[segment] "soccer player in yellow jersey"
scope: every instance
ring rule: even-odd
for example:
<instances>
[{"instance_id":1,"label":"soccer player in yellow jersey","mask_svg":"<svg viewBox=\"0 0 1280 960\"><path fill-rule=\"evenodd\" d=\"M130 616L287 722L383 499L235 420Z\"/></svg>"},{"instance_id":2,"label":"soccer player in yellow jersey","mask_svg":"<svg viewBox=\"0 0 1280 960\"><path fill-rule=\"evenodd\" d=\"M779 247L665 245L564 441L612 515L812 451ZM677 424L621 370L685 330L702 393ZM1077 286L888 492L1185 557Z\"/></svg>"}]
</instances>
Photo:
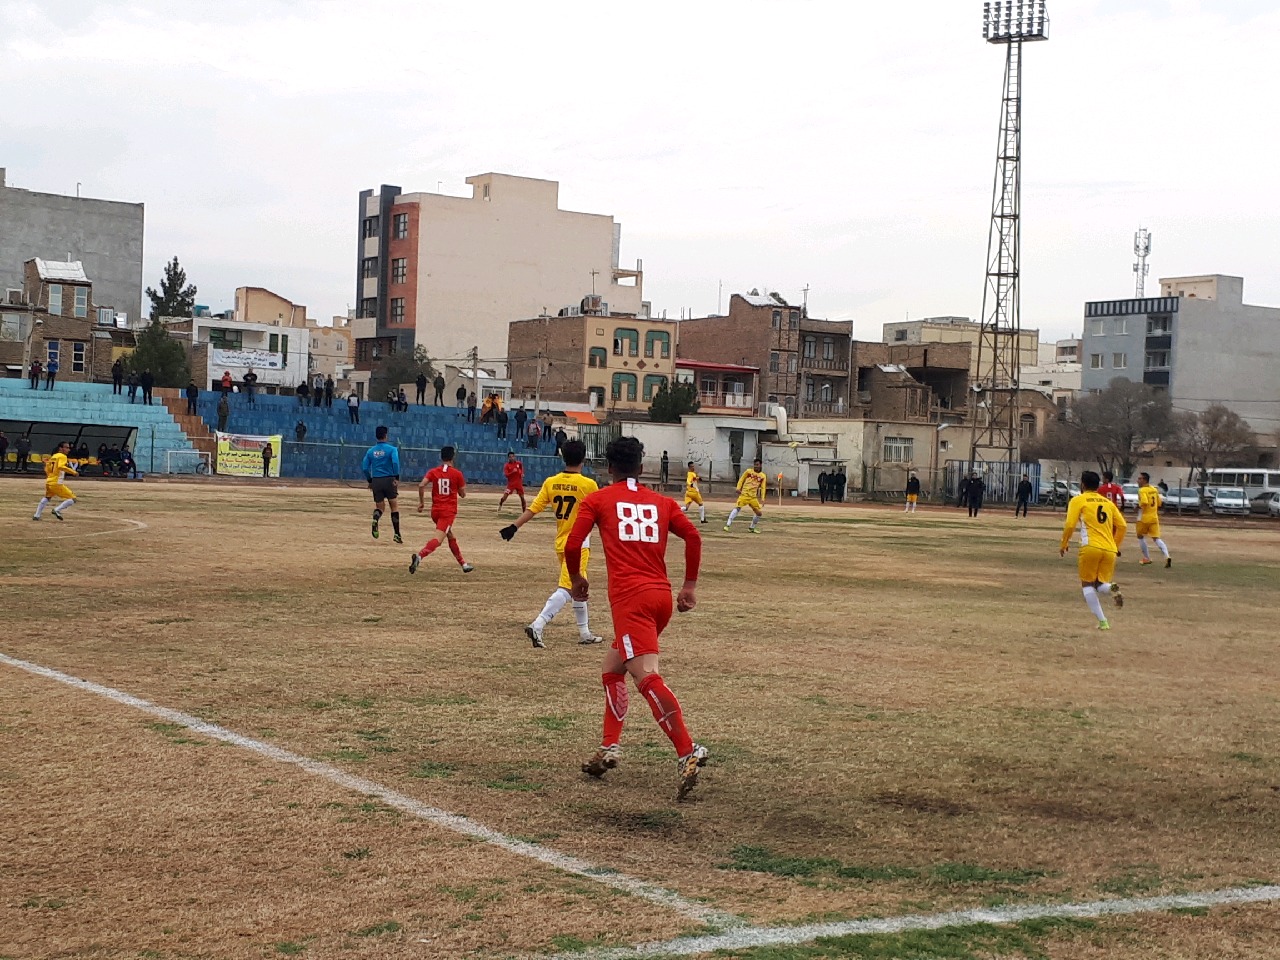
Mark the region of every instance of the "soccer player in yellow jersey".
<instances>
[{"instance_id":1,"label":"soccer player in yellow jersey","mask_svg":"<svg viewBox=\"0 0 1280 960\"><path fill-rule=\"evenodd\" d=\"M689 461L684 499L683 512L687 514L691 504L696 504L699 508L700 522L705 524L707 522L705 506L698 485L700 479L693 461Z\"/></svg>"},{"instance_id":2,"label":"soccer player in yellow jersey","mask_svg":"<svg viewBox=\"0 0 1280 960\"><path fill-rule=\"evenodd\" d=\"M1162 551L1166 568L1172 567L1172 562L1168 548L1161 536L1159 509L1162 504L1162 499L1159 489L1151 484L1149 474L1142 472L1139 476L1138 504L1140 512L1136 532L1142 556L1139 565L1149 565L1151 561L1146 541L1146 536L1151 536L1155 545Z\"/></svg>"},{"instance_id":3,"label":"soccer player in yellow jersey","mask_svg":"<svg viewBox=\"0 0 1280 960\"><path fill-rule=\"evenodd\" d=\"M738 499L727 520L724 530L729 531L734 520L744 507L750 508L754 515L749 528L750 533L759 533L758 525L762 515L762 504L766 493L767 479L762 470L762 461L757 458L753 463L752 469L743 472L736 486L739 493Z\"/></svg>"},{"instance_id":4,"label":"soccer player in yellow jersey","mask_svg":"<svg viewBox=\"0 0 1280 960\"><path fill-rule=\"evenodd\" d=\"M1098 596L1111 594L1118 608L1124 605L1118 584L1112 581L1119 549L1126 532L1126 525L1121 509L1097 491L1102 480L1095 471L1084 471L1081 475L1082 492L1070 500L1060 546L1060 555L1065 556L1073 531L1079 532L1078 569L1086 604L1097 619L1099 629L1107 631L1110 627Z\"/></svg>"},{"instance_id":5,"label":"soccer player in yellow jersey","mask_svg":"<svg viewBox=\"0 0 1280 960\"><path fill-rule=\"evenodd\" d=\"M62 500L52 511L55 518L60 521L64 519L62 512L74 503L76 499L74 494L63 482L66 474L78 476L77 470L69 463L68 457L71 447L70 442L62 441L53 453L45 460L46 484L44 497L40 500L32 520L39 521L46 506L56 499Z\"/></svg>"},{"instance_id":6,"label":"soccer player in yellow jersey","mask_svg":"<svg viewBox=\"0 0 1280 960\"><path fill-rule=\"evenodd\" d=\"M513 522L499 532L504 540L510 541L521 527L547 508L554 506L557 529L555 547L560 567L559 585L547 600L542 611L524 631L534 648L544 649L543 630L570 599L571 582L564 560L565 545L578 514L578 507L584 498L598 489L597 482L581 474L586 452L585 444L579 440L569 440L562 445L561 454L565 467L563 471L546 479L533 503ZM580 635L579 644L588 645L602 642L602 637L593 634L589 626L587 601L573 601L573 608ZM589 557L588 544L584 543L581 562L584 571Z\"/></svg>"}]
</instances>

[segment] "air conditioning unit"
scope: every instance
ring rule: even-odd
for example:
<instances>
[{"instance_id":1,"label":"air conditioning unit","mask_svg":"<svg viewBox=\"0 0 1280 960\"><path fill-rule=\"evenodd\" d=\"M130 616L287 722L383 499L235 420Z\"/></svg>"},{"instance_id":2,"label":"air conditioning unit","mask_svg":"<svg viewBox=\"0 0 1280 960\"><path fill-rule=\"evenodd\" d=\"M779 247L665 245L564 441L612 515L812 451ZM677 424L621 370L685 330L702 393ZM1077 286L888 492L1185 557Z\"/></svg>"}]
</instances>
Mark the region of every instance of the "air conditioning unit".
<instances>
[{"instance_id":1,"label":"air conditioning unit","mask_svg":"<svg viewBox=\"0 0 1280 960\"><path fill-rule=\"evenodd\" d=\"M12 305L19 305L24 303L23 292L21 289L7 288L5 302Z\"/></svg>"},{"instance_id":2,"label":"air conditioning unit","mask_svg":"<svg viewBox=\"0 0 1280 960\"><path fill-rule=\"evenodd\" d=\"M583 314L599 313L601 308L601 299L600 295L590 295L583 298L580 306Z\"/></svg>"}]
</instances>

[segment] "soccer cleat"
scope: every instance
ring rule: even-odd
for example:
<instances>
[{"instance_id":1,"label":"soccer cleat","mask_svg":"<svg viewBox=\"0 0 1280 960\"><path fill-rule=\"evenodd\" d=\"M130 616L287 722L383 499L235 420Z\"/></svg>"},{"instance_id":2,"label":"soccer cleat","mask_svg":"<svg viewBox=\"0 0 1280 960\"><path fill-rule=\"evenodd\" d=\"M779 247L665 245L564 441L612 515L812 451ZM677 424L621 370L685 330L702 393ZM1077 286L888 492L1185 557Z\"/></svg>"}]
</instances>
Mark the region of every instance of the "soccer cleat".
<instances>
[{"instance_id":1,"label":"soccer cleat","mask_svg":"<svg viewBox=\"0 0 1280 960\"><path fill-rule=\"evenodd\" d=\"M525 627L524 631L526 636L531 642L532 646L537 649L545 649L545 644L543 641L542 630L531 624Z\"/></svg>"},{"instance_id":2,"label":"soccer cleat","mask_svg":"<svg viewBox=\"0 0 1280 960\"><path fill-rule=\"evenodd\" d=\"M589 645L598 644L603 642L603 637L589 633L580 634L579 645Z\"/></svg>"},{"instance_id":3,"label":"soccer cleat","mask_svg":"<svg viewBox=\"0 0 1280 960\"><path fill-rule=\"evenodd\" d=\"M1143 558L1138 562L1142 565L1149 565L1152 563L1151 559Z\"/></svg>"},{"instance_id":4,"label":"soccer cleat","mask_svg":"<svg viewBox=\"0 0 1280 960\"><path fill-rule=\"evenodd\" d=\"M1172 564L1172 560L1171 557L1166 557L1165 562L1165 568L1171 568ZM55 514L56 516L56 511Z\"/></svg>"},{"instance_id":5,"label":"soccer cleat","mask_svg":"<svg viewBox=\"0 0 1280 960\"><path fill-rule=\"evenodd\" d=\"M1124 605L1124 599L1118 583L1111 583L1111 591L1114 602L1117 608L1122 608Z\"/></svg>"},{"instance_id":6,"label":"soccer cleat","mask_svg":"<svg viewBox=\"0 0 1280 960\"><path fill-rule=\"evenodd\" d=\"M620 746L614 745L600 747L595 753L581 768L583 772L597 779L602 777L607 771L615 768L618 764L621 755Z\"/></svg>"},{"instance_id":7,"label":"soccer cleat","mask_svg":"<svg viewBox=\"0 0 1280 960\"><path fill-rule=\"evenodd\" d=\"M729 532L731 529L730 525L726 524L723 528L724 532Z\"/></svg>"},{"instance_id":8,"label":"soccer cleat","mask_svg":"<svg viewBox=\"0 0 1280 960\"><path fill-rule=\"evenodd\" d=\"M1110 626L1109 621L1104 619L1098 622L1098 626L1097 629L1102 630L1110 630Z\"/></svg>"},{"instance_id":9,"label":"soccer cleat","mask_svg":"<svg viewBox=\"0 0 1280 960\"><path fill-rule=\"evenodd\" d=\"M413 575L417 570L421 561L420 555L415 552L411 557L411 560L409 566L409 572Z\"/></svg>"},{"instance_id":10,"label":"soccer cleat","mask_svg":"<svg viewBox=\"0 0 1280 960\"><path fill-rule=\"evenodd\" d=\"M58 510L54 509L51 514L58 520L63 522L64 518Z\"/></svg>"},{"instance_id":11,"label":"soccer cleat","mask_svg":"<svg viewBox=\"0 0 1280 960\"><path fill-rule=\"evenodd\" d=\"M30 519L33 521L40 521L42 517L36 516L34 516Z\"/></svg>"},{"instance_id":12,"label":"soccer cleat","mask_svg":"<svg viewBox=\"0 0 1280 960\"><path fill-rule=\"evenodd\" d=\"M762 531L757 527L749 527L749 532L753 534L758 534Z\"/></svg>"},{"instance_id":13,"label":"soccer cleat","mask_svg":"<svg viewBox=\"0 0 1280 960\"><path fill-rule=\"evenodd\" d=\"M678 767L680 780L677 793L677 801L682 801L696 785L701 768L706 764L708 757L708 752L706 748L695 743L692 752L678 760Z\"/></svg>"},{"instance_id":14,"label":"soccer cleat","mask_svg":"<svg viewBox=\"0 0 1280 960\"><path fill-rule=\"evenodd\" d=\"M703 518L699 521L703 524L705 524L709 522L706 518Z\"/></svg>"},{"instance_id":15,"label":"soccer cleat","mask_svg":"<svg viewBox=\"0 0 1280 960\"><path fill-rule=\"evenodd\" d=\"M403 540L401 534L396 533L393 539L396 544L402 544Z\"/></svg>"},{"instance_id":16,"label":"soccer cleat","mask_svg":"<svg viewBox=\"0 0 1280 960\"><path fill-rule=\"evenodd\" d=\"M469 563L463 563L461 566L462 573L466 574L471 572L476 568Z\"/></svg>"},{"instance_id":17,"label":"soccer cleat","mask_svg":"<svg viewBox=\"0 0 1280 960\"><path fill-rule=\"evenodd\" d=\"M372 521L371 530L371 536L375 539L379 539L379 521L376 519Z\"/></svg>"}]
</instances>

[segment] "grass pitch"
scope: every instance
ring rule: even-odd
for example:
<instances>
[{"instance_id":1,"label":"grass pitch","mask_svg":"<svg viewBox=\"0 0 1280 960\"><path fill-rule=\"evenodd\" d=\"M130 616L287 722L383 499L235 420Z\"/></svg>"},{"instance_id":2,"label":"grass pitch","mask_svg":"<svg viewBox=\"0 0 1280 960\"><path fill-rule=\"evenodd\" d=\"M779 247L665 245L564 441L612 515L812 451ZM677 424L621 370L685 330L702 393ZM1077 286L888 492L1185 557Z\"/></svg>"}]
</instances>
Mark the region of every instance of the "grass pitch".
<instances>
[{"instance_id":1,"label":"grass pitch","mask_svg":"<svg viewBox=\"0 0 1280 960\"><path fill-rule=\"evenodd\" d=\"M1081 599L1073 558L1057 558L1060 513L1016 521L1001 511L970 521L954 509L926 508L911 518L881 507L769 506L763 536L719 530L728 505L711 504L698 610L675 618L664 639L663 673L713 758L691 802L675 804L673 751L634 693L621 766L596 783L577 770L599 740L601 648L579 648L570 609L546 630L547 650L534 651L521 633L556 581L550 521L535 520L510 545L499 539L494 494L467 498L456 530L475 572L465 577L443 549L409 577L408 554L428 537L430 521L406 509L404 547L368 537L368 494L351 488L85 483L67 521L29 522L39 482L0 485L0 652L102 683L339 767L445 810L666 888L757 925L1203 890L1280 881L1276 602L1280 524L1168 523L1175 568L1141 567L1130 543L1117 571L1127 602L1100 634ZM668 909L461 837L315 777L102 699L0 664L0 957L492 957L564 952L676 937L699 926ZM1280 907L1258 907L863 938L737 954L756 957L1279 956ZM593 626L609 634L602 556L592 557ZM683 567L678 540L668 555L676 578Z\"/></svg>"}]
</instances>

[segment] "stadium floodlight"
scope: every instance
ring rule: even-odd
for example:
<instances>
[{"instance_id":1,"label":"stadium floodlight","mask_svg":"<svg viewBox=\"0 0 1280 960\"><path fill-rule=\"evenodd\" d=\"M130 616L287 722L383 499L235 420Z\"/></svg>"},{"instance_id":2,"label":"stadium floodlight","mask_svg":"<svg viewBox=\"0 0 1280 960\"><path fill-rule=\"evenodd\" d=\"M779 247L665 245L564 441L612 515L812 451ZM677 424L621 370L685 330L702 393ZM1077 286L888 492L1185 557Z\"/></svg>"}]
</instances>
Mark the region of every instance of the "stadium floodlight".
<instances>
[{"instance_id":1,"label":"stadium floodlight","mask_svg":"<svg viewBox=\"0 0 1280 960\"><path fill-rule=\"evenodd\" d=\"M992 0L983 4L983 36L989 43L1004 44L1022 41L1047 40L1049 27L1045 0Z\"/></svg>"}]
</instances>

